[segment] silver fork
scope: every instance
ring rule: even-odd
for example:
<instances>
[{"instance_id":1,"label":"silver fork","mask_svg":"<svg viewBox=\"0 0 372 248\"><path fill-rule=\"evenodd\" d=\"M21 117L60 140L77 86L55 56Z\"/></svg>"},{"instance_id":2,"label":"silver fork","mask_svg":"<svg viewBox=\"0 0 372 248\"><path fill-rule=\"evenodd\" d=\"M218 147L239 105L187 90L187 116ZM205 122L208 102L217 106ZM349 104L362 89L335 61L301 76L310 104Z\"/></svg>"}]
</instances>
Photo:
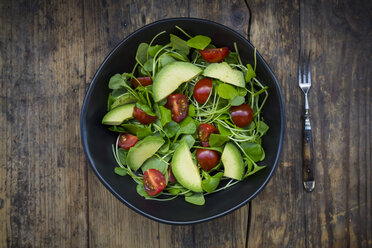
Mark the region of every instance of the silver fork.
<instances>
[{"instance_id":1,"label":"silver fork","mask_svg":"<svg viewBox=\"0 0 372 248\"><path fill-rule=\"evenodd\" d=\"M299 86L303 92L305 97L304 114L304 121L303 144L303 184L306 191L310 192L314 190L315 186L314 173L313 156L312 133L310 119L311 116L309 110L308 97L308 93L310 89L311 85L310 56L311 52L310 50L306 61L303 61L303 59L306 55L300 53L299 58Z\"/></svg>"}]
</instances>

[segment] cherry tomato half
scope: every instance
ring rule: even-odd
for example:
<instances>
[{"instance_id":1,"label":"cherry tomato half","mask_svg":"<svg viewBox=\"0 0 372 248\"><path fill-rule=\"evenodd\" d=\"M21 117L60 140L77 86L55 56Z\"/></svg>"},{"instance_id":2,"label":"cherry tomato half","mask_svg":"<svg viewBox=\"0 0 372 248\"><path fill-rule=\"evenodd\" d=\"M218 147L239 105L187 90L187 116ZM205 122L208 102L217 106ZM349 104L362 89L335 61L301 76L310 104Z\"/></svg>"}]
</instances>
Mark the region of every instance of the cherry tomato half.
<instances>
[{"instance_id":1,"label":"cherry tomato half","mask_svg":"<svg viewBox=\"0 0 372 248\"><path fill-rule=\"evenodd\" d=\"M220 160L220 155L217 151L213 150L197 148L196 153L196 157L199 164L201 168L205 171L209 171L217 165Z\"/></svg>"},{"instance_id":2,"label":"cherry tomato half","mask_svg":"<svg viewBox=\"0 0 372 248\"><path fill-rule=\"evenodd\" d=\"M126 133L121 133L118 142L118 146L124 149L129 150L129 148L133 147L138 141L138 138L134 135Z\"/></svg>"},{"instance_id":3,"label":"cherry tomato half","mask_svg":"<svg viewBox=\"0 0 372 248\"><path fill-rule=\"evenodd\" d=\"M142 124L147 125L153 122L157 119L157 116L152 116L147 114L147 113L140 109L136 107L134 107L133 115L135 119L141 123Z\"/></svg>"},{"instance_id":4,"label":"cherry tomato half","mask_svg":"<svg viewBox=\"0 0 372 248\"><path fill-rule=\"evenodd\" d=\"M249 125L252 122L253 118L253 111L250 106L244 103L238 106L233 106L230 108L231 116L232 120L236 126L241 127L245 127Z\"/></svg>"},{"instance_id":5,"label":"cherry tomato half","mask_svg":"<svg viewBox=\"0 0 372 248\"><path fill-rule=\"evenodd\" d=\"M169 164L168 169L168 182L173 183L175 183L177 181L172 171L171 164Z\"/></svg>"},{"instance_id":6,"label":"cherry tomato half","mask_svg":"<svg viewBox=\"0 0 372 248\"><path fill-rule=\"evenodd\" d=\"M219 132L217 128L211 124L205 123L203 123L198 126L198 135L199 139L201 142L203 147L209 147L209 137L211 133L215 133L218 134Z\"/></svg>"},{"instance_id":7,"label":"cherry tomato half","mask_svg":"<svg viewBox=\"0 0 372 248\"><path fill-rule=\"evenodd\" d=\"M220 48L217 48L200 50L200 53L203 59L208 62L211 63L216 63L221 61L228 55L229 49L228 47L224 47Z\"/></svg>"},{"instance_id":8,"label":"cherry tomato half","mask_svg":"<svg viewBox=\"0 0 372 248\"><path fill-rule=\"evenodd\" d=\"M167 102L165 106L167 108L171 110L171 117L173 121L178 122L179 122L186 118L188 114L189 109L189 105L188 100L186 96L182 94L172 94L167 97Z\"/></svg>"},{"instance_id":9,"label":"cherry tomato half","mask_svg":"<svg viewBox=\"0 0 372 248\"><path fill-rule=\"evenodd\" d=\"M143 177L143 182L144 188L148 194L148 195L153 196L154 196L160 193L166 186L166 180L164 176L159 170L155 169L149 169L144 172Z\"/></svg>"},{"instance_id":10,"label":"cherry tomato half","mask_svg":"<svg viewBox=\"0 0 372 248\"><path fill-rule=\"evenodd\" d=\"M139 85L138 81L139 81L141 85L145 87L146 86L151 85L153 82L151 77L138 77L137 80L133 78L132 77L131 82L134 88L137 88Z\"/></svg>"},{"instance_id":11,"label":"cherry tomato half","mask_svg":"<svg viewBox=\"0 0 372 248\"><path fill-rule=\"evenodd\" d=\"M196 101L200 104L204 104L207 100L209 96L212 89L212 85L213 85L212 79L208 78L202 78L204 79L200 79L195 85L193 91L193 95Z\"/></svg>"}]
</instances>

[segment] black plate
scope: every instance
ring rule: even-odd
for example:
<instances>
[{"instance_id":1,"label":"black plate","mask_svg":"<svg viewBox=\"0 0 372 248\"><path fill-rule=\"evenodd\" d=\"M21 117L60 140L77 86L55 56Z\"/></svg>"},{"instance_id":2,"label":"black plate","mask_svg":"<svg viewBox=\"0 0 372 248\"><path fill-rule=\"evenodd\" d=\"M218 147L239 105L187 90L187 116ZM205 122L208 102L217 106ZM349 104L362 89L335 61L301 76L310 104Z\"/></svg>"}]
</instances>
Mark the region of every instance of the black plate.
<instances>
[{"instance_id":1,"label":"black plate","mask_svg":"<svg viewBox=\"0 0 372 248\"><path fill-rule=\"evenodd\" d=\"M109 78L116 73L130 72L134 65L136 49L141 42L149 43L154 36L163 30L183 37L179 30L174 27L177 25L193 36L199 34L209 36L217 47L222 46L227 46L234 51L234 42L236 42L243 62L254 64L254 47L243 36L227 27L220 24L205 20L190 18L175 18L158 21L148 25L136 31L123 40L105 59L93 78L83 104L81 118L81 129L83 146L92 168L100 180L118 199L131 208L145 216L157 221L170 224L193 224L213 219L224 215L242 206L255 197L264 187L271 177L277 165L281 150L284 130L284 109L280 89L274 74L257 51L257 67L256 71L257 77L263 84L269 86L269 97L263 110L263 116L270 129L263 140L263 146L266 152L266 159L260 163L269 166L246 180L223 191L206 196L206 202L204 206L196 206L188 203L181 197L172 201L162 202L146 200L136 193L136 183L129 177L121 177L113 173L113 169L116 163L112 154L111 146L115 141L117 134L109 131L100 123L106 112L107 97L109 92L108 85ZM156 42L169 43L169 35L162 35Z\"/></svg>"}]
</instances>

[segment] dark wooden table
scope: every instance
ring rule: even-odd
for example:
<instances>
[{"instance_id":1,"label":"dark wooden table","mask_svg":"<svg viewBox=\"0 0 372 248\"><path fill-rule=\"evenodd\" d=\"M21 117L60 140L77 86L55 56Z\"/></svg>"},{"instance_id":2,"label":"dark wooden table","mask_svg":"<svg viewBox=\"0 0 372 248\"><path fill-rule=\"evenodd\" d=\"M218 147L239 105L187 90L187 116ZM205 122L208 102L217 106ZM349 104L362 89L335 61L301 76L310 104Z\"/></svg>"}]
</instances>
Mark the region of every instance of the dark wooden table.
<instances>
[{"instance_id":1,"label":"dark wooden table","mask_svg":"<svg viewBox=\"0 0 372 248\"><path fill-rule=\"evenodd\" d=\"M204 18L227 25L247 37L249 14L245 1L171 1L92 1L88 0L68 1L4 1L0 2L0 138L0 247L266 247L372 247L372 157L371 136L372 34L372 1L279 1L247 0L252 11L251 40L277 75L284 98L286 121L285 141L280 162L271 182L251 203L224 217L205 223L186 226L175 226L160 224L141 216L118 201L98 180L89 166L81 145L79 124L82 102L93 75L105 56L127 35L144 25L160 19L183 16ZM300 48L312 50L311 64L313 81L310 97L312 113L317 188L313 193L306 193L302 186L301 171L302 95L297 85L298 56Z\"/></svg>"}]
</instances>

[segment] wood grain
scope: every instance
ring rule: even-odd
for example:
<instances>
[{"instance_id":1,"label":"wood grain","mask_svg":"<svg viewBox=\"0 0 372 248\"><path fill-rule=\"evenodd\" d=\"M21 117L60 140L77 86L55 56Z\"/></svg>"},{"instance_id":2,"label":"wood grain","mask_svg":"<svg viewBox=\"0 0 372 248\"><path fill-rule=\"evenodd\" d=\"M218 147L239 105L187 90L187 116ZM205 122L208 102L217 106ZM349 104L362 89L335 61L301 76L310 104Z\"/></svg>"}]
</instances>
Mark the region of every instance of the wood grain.
<instances>
[{"instance_id":1,"label":"wood grain","mask_svg":"<svg viewBox=\"0 0 372 248\"><path fill-rule=\"evenodd\" d=\"M251 35L252 42L260 52L276 74L282 91L286 117L286 129L281 159L276 172L266 187L252 203L252 211L248 247L305 247L304 207L303 198L301 151L303 123L301 117L302 113L302 93L298 87L297 78L297 70L299 43L299 8L297 2L279 1L273 2L255 1L250 4L253 13Z\"/></svg>"},{"instance_id":2,"label":"wood grain","mask_svg":"<svg viewBox=\"0 0 372 248\"><path fill-rule=\"evenodd\" d=\"M368 247L372 245L371 234L372 213L371 196L371 139L369 135L371 131L371 85L369 79L371 75L370 65L372 57L372 5L370 1L361 1L357 4L324 1L319 5L303 5L310 17L305 22L304 29L309 31L312 35L305 40L307 46L314 52L313 63L323 65L314 67L315 86L313 93L313 99L314 111L320 114L315 124L317 126L314 143L317 144L316 162L322 179L319 184L321 191L310 199L313 204L313 208L308 210L307 215L317 215L319 218L309 218L306 224L308 230L312 229L317 231L309 233L309 245L314 247L321 246L338 247L342 246L357 247ZM316 27L327 27L328 32L324 33ZM317 232L323 235L313 235Z\"/></svg>"},{"instance_id":3,"label":"wood grain","mask_svg":"<svg viewBox=\"0 0 372 248\"><path fill-rule=\"evenodd\" d=\"M80 143L79 116L81 105L85 92L85 86L80 83L84 80L83 45L83 35L81 23L81 6L74 2L68 4L43 2L2 2L1 11L1 112L1 194L1 230L0 247L73 247L87 246L87 201L86 196L85 157Z\"/></svg>"},{"instance_id":4,"label":"wood grain","mask_svg":"<svg viewBox=\"0 0 372 248\"><path fill-rule=\"evenodd\" d=\"M267 187L252 205L252 223L250 235L250 247L371 247L371 195L371 90L369 65L371 64L371 3L366 1L356 4L333 1L321 1L314 5L305 0L288 5L287 2L277 3L261 8L263 2L257 1L252 7L257 15L253 16L252 39L262 53L268 53L269 63L277 73L284 95L286 110L286 135L281 163L275 175ZM300 115L302 111L301 93L297 87L297 68L298 50L302 49L311 49L313 55L311 60L313 84L309 98L313 119L315 179L317 184L315 192L308 194L302 188L300 170L301 166L299 137L301 130ZM270 41L265 42L264 37L273 37ZM301 20L301 25L296 24L296 19ZM265 20L254 16L266 16ZM274 210L276 204L280 205L279 209ZM262 36L262 30L269 33ZM275 13L267 12L276 9Z\"/></svg>"},{"instance_id":5,"label":"wood grain","mask_svg":"<svg viewBox=\"0 0 372 248\"><path fill-rule=\"evenodd\" d=\"M247 36L249 16L245 1L176 0L120 1L110 0L40 1L0 1L0 247L372 247L371 101L372 27L372 5L370 1L285 1L281 0L271 1L255 0L247 1L252 11L251 40L276 74L283 92L286 115L286 130L283 150L279 166L269 184L251 203L228 215L206 223L186 226L177 226L161 224L143 217L122 204L100 183L87 163L80 140L79 120L82 103L92 77L104 58L123 38L144 25L160 19L182 16L204 18L224 24ZM302 106L303 98L297 84L297 72L298 52L300 48L312 50L312 67L313 85L309 97L312 112L315 176L317 183L315 192L307 193L303 190L301 159Z\"/></svg>"}]
</instances>

